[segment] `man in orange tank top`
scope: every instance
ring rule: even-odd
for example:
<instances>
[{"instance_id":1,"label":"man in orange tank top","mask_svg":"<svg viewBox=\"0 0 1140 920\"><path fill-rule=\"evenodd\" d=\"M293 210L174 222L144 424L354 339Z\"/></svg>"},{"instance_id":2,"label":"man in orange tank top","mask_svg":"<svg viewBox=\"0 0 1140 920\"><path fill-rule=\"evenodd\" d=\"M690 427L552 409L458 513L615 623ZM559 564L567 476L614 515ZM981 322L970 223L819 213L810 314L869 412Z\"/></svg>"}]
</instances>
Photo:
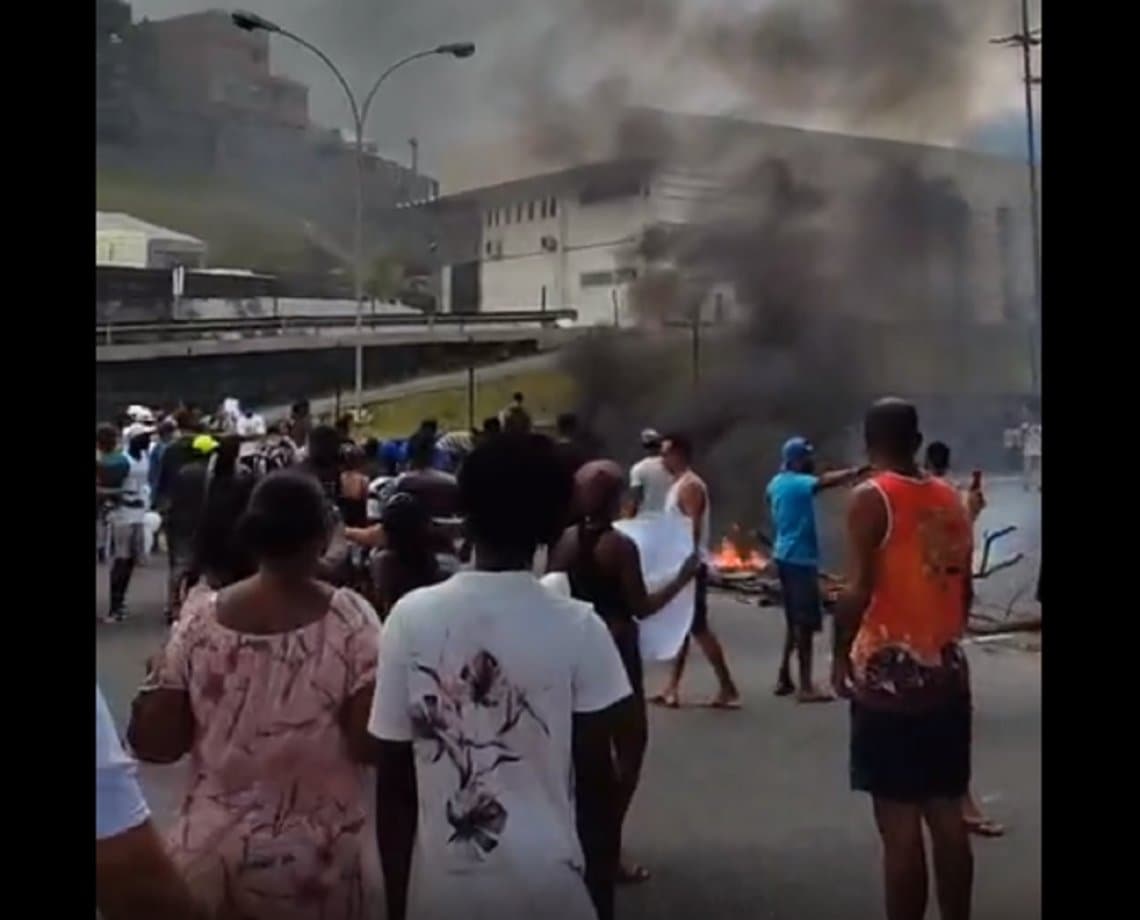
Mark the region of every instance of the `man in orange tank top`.
<instances>
[{"instance_id":1,"label":"man in orange tank top","mask_svg":"<svg viewBox=\"0 0 1140 920\"><path fill-rule=\"evenodd\" d=\"M853 789L870 793L882 844L887 920L923 920L928 890L923 824L929 829L941 920L969 920L974 866L968 832L962 818L961 801L968 791L970 775L971 714L967 663L959 643L971 601L971 526L959 495L947 484L922 473L914 458L922 442L915 406L896 398L875 402L865 417L865 440L875 476L854 491L847 521L850 567L848 587L836 609L836 650L833 679L837 691L851 697L850 775Z\"/></svg>"}]
</instances>

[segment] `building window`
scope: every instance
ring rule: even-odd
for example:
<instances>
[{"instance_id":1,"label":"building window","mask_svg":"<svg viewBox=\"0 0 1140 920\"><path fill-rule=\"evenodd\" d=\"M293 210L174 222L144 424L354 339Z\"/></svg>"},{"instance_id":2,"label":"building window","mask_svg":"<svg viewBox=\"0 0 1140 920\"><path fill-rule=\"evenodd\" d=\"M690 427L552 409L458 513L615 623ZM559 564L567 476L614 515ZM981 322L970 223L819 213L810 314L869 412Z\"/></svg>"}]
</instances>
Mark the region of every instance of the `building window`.
<instances>
[{"instance_id":1,"label":"building window","mask_svg":"<svg viewBox=\"0 0 1140 920\"><path fill-rule=\"evenodd\" d=\"M548 216L548 199L543 199L540 203L540 215L541 219L546 219Z\"/></svg>"},{"instance_id":2,"label":"building window","mask_svg":"<svg viewBox=\"0 0 1140 920\"><path fill-rule=\"evenodd\" d=\"M491 240L488 240L485 245L485 252L487 256L491 256L493 252L493 244Z\"/></svg>"},{"instance_id":3,"label":"building window","mask_svg":"<svg viewBox=\"0 0 1140 920\"><path fill-rule=\"evenodd\" d=\"M627 268L618 268L614 273L614 279L616 283L630 282L635 281L637 277L637 268L625 267Z\"/></svg>"},{"instance_id":4,"label":"building window","mask_svg":"<svg viewBox=\"0 0 1140 920\"><path fill-rule=\"evenodd\" d=\"M606 286L611 285L614 281L614 272L610 271L594 271L580 274L580 286L584 288Z\"/></svg>"},{"instance_id":5,"label":"building window","mask_svg":"<svg viewBox=\"0 0 1140 920\"><path fill-rule=\"evenodd\" d=\"M557 199L552 197L549 201L549 214L552 218L557 215Z\"/></svg>"},{"instance_id":6,"label":"building window","mask_svg":"<svg viewBox=\"0 0 1140 920\"><path fill-rule=\"evenodd\" d=\"M527 220L532 222L535 218L535 202L532 200L527 203Z\"/></svg>"},{"instance_id":7,"label":"building window","mask_svg":"<svg viewBox=\"0 0 1140 920\"><path fill-rule=\"evenodd\" d=\"M489 227L493 226L493 211L488 211L486 214L486 226Z\"/></svg>"}]
</instances>

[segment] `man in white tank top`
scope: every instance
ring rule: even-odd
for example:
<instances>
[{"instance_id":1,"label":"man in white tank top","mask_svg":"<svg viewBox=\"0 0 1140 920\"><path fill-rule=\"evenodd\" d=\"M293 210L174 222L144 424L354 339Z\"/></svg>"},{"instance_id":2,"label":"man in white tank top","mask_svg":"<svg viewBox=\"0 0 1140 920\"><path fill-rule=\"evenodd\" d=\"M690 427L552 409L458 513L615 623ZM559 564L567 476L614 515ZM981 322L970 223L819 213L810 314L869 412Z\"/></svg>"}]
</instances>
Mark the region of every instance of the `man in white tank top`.
<instances>
[{"instance_id":1,"label":"man in white tank top","mask_svg":"<svg viewBox=\"0 0 1140 920\"><path fill-rule=\"evenodd\" d=\"M665 499L665 512L682 514L691 521L694 546L704 562L695 579L695 608L690 634L698 643L716 674L719 686L718 693L709 704L715 708L740 709L739 693L729 671L723 650L708 622L707 595L707 561L709 553L710 505L706 483L691 470L691 443L682 435L671 435L663 439L662 456L665 468L675 479ZM687 656L688 644L687 638L673 664L667 687L651 701L672 708L679 707L679 687Z\"/></svg>"},{"instance_id":2,"label":"man in white tank top","mask_svg":"<svg viewBox=\"0 0 1140 920\"><path fill-rule=\"evenodd\" d=\"M664 511L666 499L674 481L674 477L666 468L661 455L661 436L654 429L645 429L641 435L641 444L647 455L632 467L629 474L630 484L630 516L645 514L659 514Z\"/></svg>"}]
</instances>

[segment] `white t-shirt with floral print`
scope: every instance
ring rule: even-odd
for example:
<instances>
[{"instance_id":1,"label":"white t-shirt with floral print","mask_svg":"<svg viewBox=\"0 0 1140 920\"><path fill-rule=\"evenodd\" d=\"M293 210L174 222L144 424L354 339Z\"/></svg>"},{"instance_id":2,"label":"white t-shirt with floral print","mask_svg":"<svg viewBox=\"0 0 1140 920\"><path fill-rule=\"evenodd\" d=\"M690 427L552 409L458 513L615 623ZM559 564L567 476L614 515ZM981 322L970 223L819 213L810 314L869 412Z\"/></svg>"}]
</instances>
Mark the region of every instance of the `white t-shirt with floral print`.
<instances>
[{"instance_id":1,"label":"white t-shirt with floral print","mask_svg":"<svg viewBox=\"0 0 1140 920\"><path fill-rule=\"evenodd\" d=\"M445 918L540 917L544 920L592 920L595 915L582 877L583 859L575 827L571 751L573 714L604 710L632 693L610 633L590 605L549 592L530 572L462 572L441 584L410 593L394 607L383 628L370 732L381 740L414 742L419 803L417 837L409 896L409 920Z\"/></svg>"}]
</instances>

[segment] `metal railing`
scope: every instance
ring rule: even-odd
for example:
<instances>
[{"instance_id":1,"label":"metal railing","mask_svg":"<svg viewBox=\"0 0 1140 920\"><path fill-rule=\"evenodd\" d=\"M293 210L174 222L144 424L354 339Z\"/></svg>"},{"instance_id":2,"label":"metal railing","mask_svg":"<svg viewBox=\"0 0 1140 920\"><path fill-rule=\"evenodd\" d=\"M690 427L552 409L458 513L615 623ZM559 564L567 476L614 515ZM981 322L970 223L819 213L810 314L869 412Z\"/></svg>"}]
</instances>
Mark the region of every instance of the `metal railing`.
<instances>
[{"instance_id":1,"label":"metal railing","mask_svg":"<svg viewBox=\"0 0 1140 920\"><path fill-rule=\"evenodd\" d=\"M289 335L318 334L323 330L338 329L349 333L354 331L355 316L341 315L280 315L276 316L143 321L96 324L96 345L106 345L192 339L237 338ZM443 328L460 331L489 326L536 326L543 328L554 326L560 321L575 321L578 313L573 310L546 310L542 311L506 311L469 314L406 314L364 315L361 322L365 330L422 328L427 329Z\"/></svg>"}]
</instances>

